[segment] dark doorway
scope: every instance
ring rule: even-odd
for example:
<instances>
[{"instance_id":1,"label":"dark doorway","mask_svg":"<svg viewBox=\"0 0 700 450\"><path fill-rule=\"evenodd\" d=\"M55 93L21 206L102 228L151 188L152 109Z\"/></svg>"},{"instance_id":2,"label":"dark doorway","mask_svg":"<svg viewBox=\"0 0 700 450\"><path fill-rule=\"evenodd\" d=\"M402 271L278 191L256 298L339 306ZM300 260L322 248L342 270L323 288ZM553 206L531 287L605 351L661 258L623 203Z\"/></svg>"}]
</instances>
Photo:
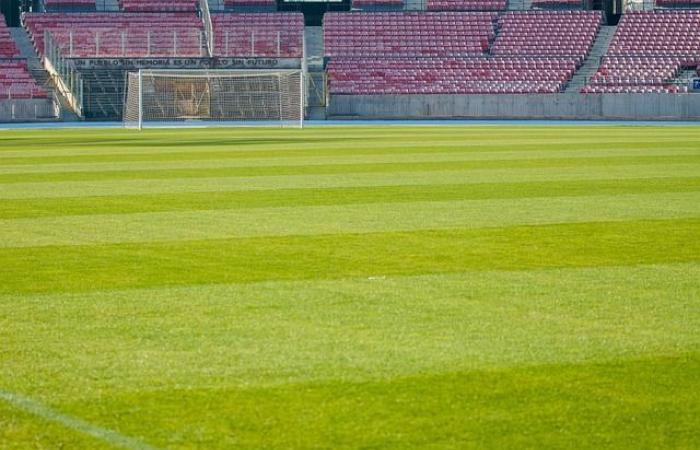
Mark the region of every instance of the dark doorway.
<instances>
[{"instance_id":1,"label":"dark doorway","mask_svg":"<svg viewBox=\"0 0 700 450\"><path fill-rule=\"evenodd\" d=\"M305 17L305 24L308 26L321 26L323 17L326 12L333 11L350 11L350 0L277 0L277 11L294 11L303 12Z\"/></svg>"},{"instance_id":2,"label":"dark doorway","mask_svg":"<svg viewBox=\"0 0 700 450\"><path fill-rule=\"evenodd\" d=\"M0 3L0 11L4 15L7 25L11 27L20 27L20 8L22 1L20 0L2 0Z\"/></svg>"}]
</instances>

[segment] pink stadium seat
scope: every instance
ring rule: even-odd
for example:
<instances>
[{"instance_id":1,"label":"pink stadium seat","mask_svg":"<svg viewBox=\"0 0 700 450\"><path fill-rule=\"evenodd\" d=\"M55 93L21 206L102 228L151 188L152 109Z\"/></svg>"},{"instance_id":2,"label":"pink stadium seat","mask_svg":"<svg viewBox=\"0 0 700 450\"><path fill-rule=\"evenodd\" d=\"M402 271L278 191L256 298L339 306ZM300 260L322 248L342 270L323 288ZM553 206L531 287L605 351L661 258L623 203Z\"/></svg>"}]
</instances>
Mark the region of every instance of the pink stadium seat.
<instances>
[{"instance_id":1,"label":"pink stadium seat","mask_svg":"<svg viewBox=\"0 0 700 450\"><path fill-rule=\"evenodd\" d=\"M566 56L576 58L579 63L583 61L589 52L602 23L602 13L598 11L526 11L524 12L508 12L499 19L500 32L491 50L491 54L501 56L507 55L518 56Z\"/></svg>"},{"instance_id":2,"label":"pink stadium seat","mask_svg":"<svg viewBox=\"0 0 700 450\"><path fill-rule=\"evenodd\" d=\"M552 93L559 92L563 85L573 74L576 69L576 60L569 58L544 59L540 58L516 57L476 58L398 58L368 59L356 58L331 60L328 65L329 88L331 94L493 94Z\"/></svg>"},{"instance_id":3,"label":"pink stadium seat","mask_svg":"<svg viewBox=\"0 0 700 450\"><path fill-rule=\"evenodd\" d=\"M272 7L276 6L276 0L224 0L224 7L236 7L240 6L245 7L252 7L257 6L268 7Z\"/></svg>"},{"instance_id":4,"label":"pink stadium seat","mask_svg":"<svg viewBox=\"0 0 700 450\"><path fill-rule=\"evenodd\" d=\"M7 26L3 15L0 13L0 58L12 58L19 57L20 54L12 38L9 30Z\"/></svg>"},{"instance_id":5,"label":"pink stadium seat","mask_svg":"<svg viewBox=\"0 0 700 450\"><path fill-rule=\"evenodd\" d=\"M352 5L354 8L377 7L391 7L400 8L404 6L404 0L352 0Z\"/></svg>"},{"instance_id":6,"label":"pink stadium seat","mask_svg":"<svg viewBox=\"0 0 700 450\"><path fill-rule=\"evenodd\" d=\"M439 13L327 14L324 30L330 93L340 94L512 94L560 92L588 53L601 24L602 16L600 12L569 11L563 12L531 12L508 12L498 20L499 34L495 37L494 21L498 18L495 13L445 12Z\"/></svg>"},{"instance_id":7,"label":"pink stadium seat","mask_svg":"<svg viewBox=\"0 0 700 450\"><path fill-rule=\"evenodd\" d=\"M700 59L700 11L688 10L659 11L627 12L622 19L599 69L582 92L589 93L677 92L682 89L671 83L682 69L696 67Z\"/></svg>"},{"instance_id":8,"label":"pink stadium seat","mask_svg":"<svg viewBox=\"0 0 700 450\"><path fill-rule=\"evenodd\" d=\"M39 86L31 75L24 60L15 60L11 61L0 61L0 101L5 100L43 98L48 98L47 92Z\"/></svg>"},{"instance_id":9,"label":"pink stadium seat","mask_svg":"<svg viewBox=\"0 0 700 450\"><path fill-rule=\"evenodd\" d=\"M86 8L90 8L94 9L96 5L96 0L44 0L44 3L47 8L60 8L64 7L71 8L77 7Z\"/></svg>"},{"instance_id":10,"label":"pink stadium seat","mask_svg":"<svg viewBox=\"0 0 700 450\"><path fill-rule=\"evenodd\" d=\"M570 9L581 9L583 6L583 0L532 0L532 7L537 8L557 8L561 9L565 8Z\"/></svg>"},{"instance_id":11,"label":"pink stadium seat","mask_svg":"<svg viewBox=\"0 0 700 450\"><path fill-rule=\"evenodd\" d=\"M196 9L196 0L119 0L119 4L122 10L126 12L194 12Z\"/></svg>"},{"instance_id":12,"label":"pink stadium seat","mask_svg":"<svg viewBox=\"0 0 700 450\"><path fill-rule=\"evenodd\" d=\"M506 9L507 4L507 0L428 0L427 5L427 10L432 11L502 11Z\"/></svg>"},{"instance_id":13,"label":"pink stadium seat","mask_svg":"<svg viewBox=\"0 0 700 450\"><path fill-rule=\"evenodd\" d=\"M206 55L206 49L201 20L193 13L77 13L73 14L59 13L26 13L23 18L24 25L31 35L38 53L42 54L44 50L44 32L48 31L53 38L59 45L64 56L79 58L104 57L200 57Z\"/></svg>"},{"instance_id":14,"label":"pink stadium seat","mask_svg":"<svg viewBox=\"0 0 700 450\"><path fill-rule=\"evenodd\" d=\"M268 57L301 58L303 54L304 20L303 14L299 13L228 13L224 14L212 14L212 22L214 29L214 55L225 57Z\"/></svg>"},{"instance_id":15,"label":"pink stadium seat","mask_svg":"<svg viewBox=\"0 0 700 450\"><path fill-rule=\"evenodd\" d=\"M389 12L366 13L356 12L354 13L327 13L324 18L324 33L325 55L329 57L374 56L406 56L438 57L457 56L484 55L494 35L495 13L452 12L439 13Z\"/></svg>"}]
</instances>

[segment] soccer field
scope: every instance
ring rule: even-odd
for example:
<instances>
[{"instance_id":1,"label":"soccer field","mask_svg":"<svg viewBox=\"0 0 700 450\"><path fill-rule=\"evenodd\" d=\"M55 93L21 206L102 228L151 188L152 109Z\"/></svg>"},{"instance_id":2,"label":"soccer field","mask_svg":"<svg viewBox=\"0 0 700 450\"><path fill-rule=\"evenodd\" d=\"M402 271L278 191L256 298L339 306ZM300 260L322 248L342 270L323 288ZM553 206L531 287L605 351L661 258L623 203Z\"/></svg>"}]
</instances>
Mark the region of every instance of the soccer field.
<instances>
[{"instance_id":1,"label":"soccer field","mask_svg":"<svg viewBox=\"0 0 700 450\"><path fill-rule=\"evenodd\" d=\"M213 449L692 448L700 448L700 127L537 126L393 127L324 127L303 129L77 130L0 131L0 449L152 449Z\"/></svg>"}]
</instances>

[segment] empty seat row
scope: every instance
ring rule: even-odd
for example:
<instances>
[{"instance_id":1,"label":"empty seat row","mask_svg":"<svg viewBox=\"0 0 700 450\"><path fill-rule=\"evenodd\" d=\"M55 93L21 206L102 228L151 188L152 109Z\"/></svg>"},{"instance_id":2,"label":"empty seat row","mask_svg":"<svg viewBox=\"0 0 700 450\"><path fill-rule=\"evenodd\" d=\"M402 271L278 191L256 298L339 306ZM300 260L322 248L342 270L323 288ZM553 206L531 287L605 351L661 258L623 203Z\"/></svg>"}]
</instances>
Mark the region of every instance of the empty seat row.
<instances>
[{"instance_id":1,"label":"empty seat row","mask_svg":"<svg viewBox=\"0 0 700 450\"><path fill-rule=\"evenodd\" d=\"M432 11L502 11L506 9L507 4L507 0L428 0L427 5L427 10Z\"/></svg>"},{"instance_id":2,"label":"empty seat row","mask_svg":"<svg viewBox=\"0 0 700 450\"><path fill-rule=\"evenodd\" d=\"M24 26L29 32L39 54L44 52L44 32L48 31L65 56L79 58L106 57L200 57L206 55L206 47L201 20L193 13L80 13L76 14L56 13L26 13L23 17Z\"/></svg>"},{"instance_id":3,"label":"empty seat row","mask_svg":"<svg viewBox=\"0 0 700 450\"><path fill-rule=\"evenodd\" d=\"M0 60L0 101L5 100L27 99L38 98L48 98L47 92L38 85L30 73L24 60L4 61Z\"/></svg>"},{"instance_id":4,"label":"empty seat row","mask_svg":"<svg viewBox=\"0 0 700 450\"><path fill-rule=\"evenodd\" d=\"M672 83L684 68L695 68L700 60L700 11L682 10L651 11L630 12L624 15L611 42L605 57L596 73L582 92L596 93L605 92L615 93L662 92L678 92L679 88Z\"/></svg>"},{"instance_id":5,"label":"empty seat row","mask_svg":"<svg viewBox=\"0 0 700 450\"><path fill-rule=\"evenodd\" d=\"M96 0L44 0L44 5L48 8L61 8L65 7L70 8L78 7L83 8L95 8L96 4Z\"/></svg>"},{"instance_id":6,"label":"empty seat row","mask_svg":"<svg viewBox=\"0 0 700 450\"><path fill-rule=\"evenodd\" d=\"M211 14L214 31L214 56L249 57L268 57L301 58L303 54L304 20L303 14L299 13L232 13L228 14Z\"/></svg>"},{"instance_id":7,"label":"empty seat row","mask_svg":"<svg viewBox=\"0 0 700 450\"><path fill-rule=\"evenodd\" d=\"M503 15L498 21L499 33L491 49L492 55L535 56L566 56L575 57L580 63L584 60L591 48L602 23L602 13L598 11L527 11L523 12L509 12Z\"/></svg>"},{"instance_id":8,"label":"empty seat row","mask_svg":"<svg viewBox=\"0 0 700 450\"><path fill-rule=\"evenodd\" d=\"M20 54L10 33L10 31L6 24L4 17L1 13L0 15L0 58L10 58L19 57Z\"/></svg>"},{"instance_id":9,"label":"empty seat row","mask_svg":"<svg viewBox=\"0 0 700 450\"><path fill-rule=\"evenodd\" d=\"M119 0L119 4L121 9L126 12L194 12L196 8L196 0Z\"/></svg>"},{"instance_id":10,"label":"empty seat row","mask_svg":"<svg viewBox=\"0 0 700 450\"><path fill-rule=\"evenodd\" d=\"M242 6L246 7L253 6L263 6L267 7L276 6L276 0L224 0L224 7L233 7Z\"/></svg>"},{"instance_id":11,"label":"empty seat row","mask_svg":"<svg viewBox=\"0 0 700 450\"><path fill-rule=\"evenodd\" d=\"M386 94L496 94L554 93L559 92L576 70L576 60L563 58L553 59L519 57L491 58L481 58L448 58L346 59L337 59L329 61L328 70L329 90L331 94L344 94L363 95Z\"/></svg>"},{"instance_id":12,"label":"empty seat row","mask_svg":"<svg viewBox=\"0 0 700 450\"><path fill-rule=\"evenodd\" d=\"M494 24L497 17L496 13L480 12L430 12L424 13L404 12L358 13L327 13L324 18L324 39L325 55L329 57L368 56L413 56L438 57L480 55L486 52L494 35Z\"/></svg>"}]
</instances>

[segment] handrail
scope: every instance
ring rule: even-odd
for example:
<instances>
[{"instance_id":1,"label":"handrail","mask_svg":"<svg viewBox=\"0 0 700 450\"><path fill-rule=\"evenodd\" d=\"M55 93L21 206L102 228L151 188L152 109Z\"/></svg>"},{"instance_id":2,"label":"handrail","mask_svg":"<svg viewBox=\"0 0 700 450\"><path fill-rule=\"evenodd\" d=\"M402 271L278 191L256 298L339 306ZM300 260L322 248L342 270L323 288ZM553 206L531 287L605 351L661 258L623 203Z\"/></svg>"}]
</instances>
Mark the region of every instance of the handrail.
<instances>
[{"instance_id":1,"label":"handrail","mask_svg":"<svg viewBox=\"0 0 700 450\"><path fill-rule=\"evenodd\" d=\"M214 53L214 33L210 10L208 4L208 0L199 0L199 4L201 13L201 17L204 25L205 38L206 38L208 57L213 57Z\"/></svg>"},{"instance_id":2,"label":"handrail","mask_svg":"<svg viewBox=\"0 0 700 450\"><path fill-rule=\"evenodd\" d=\"M44 53L43 58L44 66L52 78L58 90L66 99L69 105L79 117L83 117L83 81L79 72L75 69L70 61L62 55L59 47L51 35L49 31L44 31Z\"/></svg>"}]
</instances>

